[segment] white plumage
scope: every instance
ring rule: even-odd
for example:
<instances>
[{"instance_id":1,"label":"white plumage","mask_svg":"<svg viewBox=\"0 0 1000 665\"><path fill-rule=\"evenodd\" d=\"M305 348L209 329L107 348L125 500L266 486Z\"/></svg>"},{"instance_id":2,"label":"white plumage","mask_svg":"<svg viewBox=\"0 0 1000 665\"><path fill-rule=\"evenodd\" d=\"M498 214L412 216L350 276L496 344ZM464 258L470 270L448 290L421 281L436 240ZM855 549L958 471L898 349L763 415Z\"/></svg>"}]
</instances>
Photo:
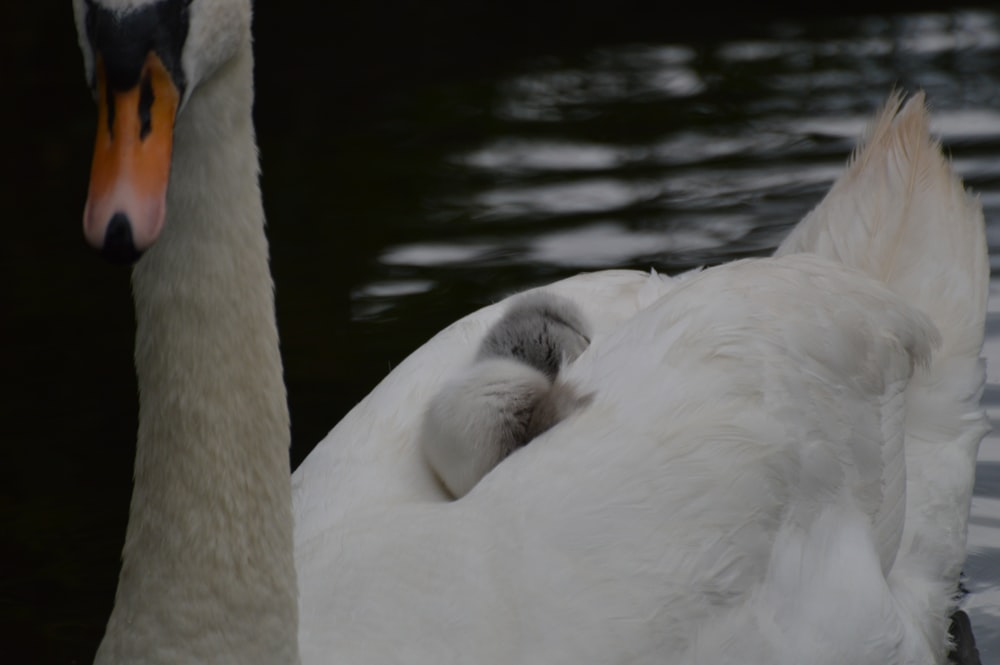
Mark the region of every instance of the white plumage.
<instances>
[{"instance_id":1,"label":"white plumage","mask_svg":"<svg viewBox=\"0 0 1000 665\"><path fill-rule=\"evenodd\" d=\"M923 98L889 100L845 174L772 258L744 261L674 278L623 270L580 275L543 288L575 303L588 323L590 344L558 376L588 401L493 469L460 500L450 500L416 444L430 399L476 360L482 339L508 306L498 302L451 325L411 355L333 429L288 481L288 434L250 121L251 61L247 21L212 22L228 8L249 17L247 1L196 2L189 8L198 38L184 45L188 102L177 117L166 222L160 238L135 268L136 355L141 401L135 487L115 609L97 660L102 662L363 663L855 663L943 663L947 647L946 627L962 559L974 461L986 422L978 403L983 380L982 341L988 270L982 216L928 135ZM97 62L83 26L89 6L76 2L87 67ZM128 11L143 3L115 1L112 11ZM199 45L209 45L210 65L198 59Z\"/></svg>"},{"instance_id":2,"label":"white plumage","mask_svg":"<svg viewBox=\"0 0 1000 665\"><path fill-rule=\"evenodd\" d=\"M977 445L986 427L977 399L984 379L980 359L988 266L981 214L928 136L922 95L901 110L893 97L871 128L864 147L821 205L792 233L773 259L743 261L675 279L618 271L581 275L544 288L576 302L593 328L591 345L560 376L593 402L504 461L461 501L447 505L411 448L424 403L474 358L479 341L507 306L503 302L458 321L412 355L338 425L295 474L297 566L304 576L330 565L351 573L302 590L302 646L320 640L316 654L345 650L359 631L384 644L388 661L417 642L427 648L427 661L835 663L944 662L948 616L964 552L964 534ZM320 620L340 607L343 592L350 598L351 635L322 631ZM356 527L369 545L324 554ZM450 544L447 551L421 547L394 564L398 551L415 541ZM432 621L422 615L431 590L436 600ZM396 612L413 615L396 633ZM385 550L381 536L402 531ZM385 587L368 581L386 575Z\"/></svg>"}]
</instances>

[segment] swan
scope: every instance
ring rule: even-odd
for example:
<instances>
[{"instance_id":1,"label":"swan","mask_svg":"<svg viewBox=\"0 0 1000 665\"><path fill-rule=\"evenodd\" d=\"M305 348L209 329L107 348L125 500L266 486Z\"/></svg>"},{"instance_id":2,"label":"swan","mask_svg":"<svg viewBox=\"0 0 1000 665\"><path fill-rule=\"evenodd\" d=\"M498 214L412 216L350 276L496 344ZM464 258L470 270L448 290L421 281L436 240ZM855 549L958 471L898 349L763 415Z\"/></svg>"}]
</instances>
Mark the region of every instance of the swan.
<instances>
[{"instance_id":1,"label":"swan","mask_svg":"<svg viewBox=\"0 0 1000 665\"><path fill-rule=\"evenodd\" d=\"M511 298L503 316L485 335L474 362L451 379L428 404L418 443L434 472L454 497L462 497L487 473L512 452L554 426L587 403L587 396L577 394L566 382L557 380L560 370L578 357L589 344L588 327L578 307L569 300L542 291Z\"/></svg>"},{"instance_id":2,"label":"swan","mask_svg":"<svg viewBox=\"0 0 1000 665\"><path fill-rule=\"evenodd\" d=\"M769 258L741 261L675 279L631 271L606 271L563 280L542 289L576 304L588 326L588 345L558 376L588 402L488 471L461 499L452 500L415 442L430 399L476 358L485 337L506 311L502 302L458 320L411 355L350 412L289 477L289 432L251 112L253 89L249 0L73 0L86 75L98 102L98 129L84 221L85 238L113 260L132 261L140 406L133 493L114 606L95 660L99 663L838 663L943 663L949 646L947 628L962 563L975 457L987 423L978 402L983 383L982 345L988 269L982 214L929 136L923 95L890 98L832 190Z\"/></svg>"}]
</instances>

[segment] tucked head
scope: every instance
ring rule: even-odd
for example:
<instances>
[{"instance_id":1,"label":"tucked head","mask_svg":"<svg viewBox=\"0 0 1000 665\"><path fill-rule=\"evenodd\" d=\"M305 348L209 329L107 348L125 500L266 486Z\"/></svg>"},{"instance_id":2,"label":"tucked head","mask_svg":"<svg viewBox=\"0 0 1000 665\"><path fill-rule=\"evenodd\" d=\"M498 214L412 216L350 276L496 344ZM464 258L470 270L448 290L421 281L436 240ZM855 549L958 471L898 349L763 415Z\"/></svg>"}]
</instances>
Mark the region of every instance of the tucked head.
<instances>
[{"instance_id":1,"label":"tucked head","mask_svg":"<svg viewBox=\"0 0 1000 665\"><path fill-rule=\"evenodd\" d=\"M84 213L84 233L89 243L115 262L132 262L153 244L164 225L175 121L195 89L235 54L242 41L249 39L250 0L74 0L74 11L87 79L98 105L98 124L87 204Z\"/></svg>"},{"instance_id":2,"label":"tucked head","mask_svg":"<svg viewBox=\"0 0 1000 665\"><path fill-rule=\"evenodd\" d=\"M488 332L483 341L478 355L479 359L509 357L529 365L544 373L550 380L554 380L563 365L576 359L590 343L588 326L580 308L569 299L544 291L534 291L519 296L513 301L505 314Z\"/></svg>"}]
</instances>

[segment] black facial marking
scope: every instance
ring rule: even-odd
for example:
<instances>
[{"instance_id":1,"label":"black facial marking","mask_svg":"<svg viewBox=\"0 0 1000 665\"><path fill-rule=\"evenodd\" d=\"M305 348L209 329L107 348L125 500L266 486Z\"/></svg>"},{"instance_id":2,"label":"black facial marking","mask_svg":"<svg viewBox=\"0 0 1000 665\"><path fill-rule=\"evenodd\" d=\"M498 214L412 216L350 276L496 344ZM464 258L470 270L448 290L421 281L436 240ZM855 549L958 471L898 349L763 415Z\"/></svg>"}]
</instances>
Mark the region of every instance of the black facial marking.
<instances>
[{"instance_id":1,"label":"black facial marking","mask_svg":"<svg viewBox=\"0 0 1000 665\"><path fill-rule=\"evenodd\" d=\"M107 121L109 134L113 134L113 129L115 118L115 99L111 87L106 85L105 88L105 100L107 111Z\"/></svg>"},{"instance_id":2,"label":"black facial marking","mask_svg":"<svg viewBox=\"0 0 1000 665\"><path fill-rule=\"evenodd\" d=\"M135 248L129 218L123 213L119 212L114 214L107 227L103 246L101 251L105 258L114 264L130 264L136 262L142 253Z\"/></svg>"},{"instance_id":3,"label":"black facial marking","mask_svg":"<svg viewBox=\"0 0 1000 665\"><path fill-rule=\"evenodd\" d=\"M87 14L85 23L88 38L95 53L103 56L108 90L121 91L133 88L140 82L141 72L148 52L155 52L166 68L182 95L186 84L181 62L182 53L189 27L189 10L192 0L161 0L125 13L116 12L95 4L95 0L86 0Z\"/></svg>"},{"instance_id":4,"label":"black facial marking","mask_svg":"<svg viewBox=\"0 0 1000 665\"><path fill-rule=\"evenodd\" d=\"M141 124L140 131L140 140L144 140L148 136L151 131L151 108L155 98L150 75L148 71L143 77L141 88L138 112Z\"/></svg>"}]
</instances>

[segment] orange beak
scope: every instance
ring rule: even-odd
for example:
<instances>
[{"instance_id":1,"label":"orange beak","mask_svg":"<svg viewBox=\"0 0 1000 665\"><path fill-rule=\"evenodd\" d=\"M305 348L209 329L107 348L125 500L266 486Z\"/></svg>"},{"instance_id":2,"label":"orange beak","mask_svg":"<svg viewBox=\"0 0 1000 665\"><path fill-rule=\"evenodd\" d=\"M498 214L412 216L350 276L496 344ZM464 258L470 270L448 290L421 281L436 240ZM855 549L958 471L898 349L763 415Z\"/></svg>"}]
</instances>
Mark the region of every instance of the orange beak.
<instances>
[{"instance_id":1,"label":"orange beak","mask_svg":"<svg viewBox=\"0 0 1000 665\"><path fill-rule=\"evenodd\" d=\"M109 89L103 59L99 56L96 63L98 124L87 203L84 214L84 233L89 243L113 260L133 261L155 241L163 225L166 209L166 194L169 177L174 122L179 101L179 93L169 73L157 55L150 51L142 68L137 86L123 91Z\"/></svg>"}]
</instances>

